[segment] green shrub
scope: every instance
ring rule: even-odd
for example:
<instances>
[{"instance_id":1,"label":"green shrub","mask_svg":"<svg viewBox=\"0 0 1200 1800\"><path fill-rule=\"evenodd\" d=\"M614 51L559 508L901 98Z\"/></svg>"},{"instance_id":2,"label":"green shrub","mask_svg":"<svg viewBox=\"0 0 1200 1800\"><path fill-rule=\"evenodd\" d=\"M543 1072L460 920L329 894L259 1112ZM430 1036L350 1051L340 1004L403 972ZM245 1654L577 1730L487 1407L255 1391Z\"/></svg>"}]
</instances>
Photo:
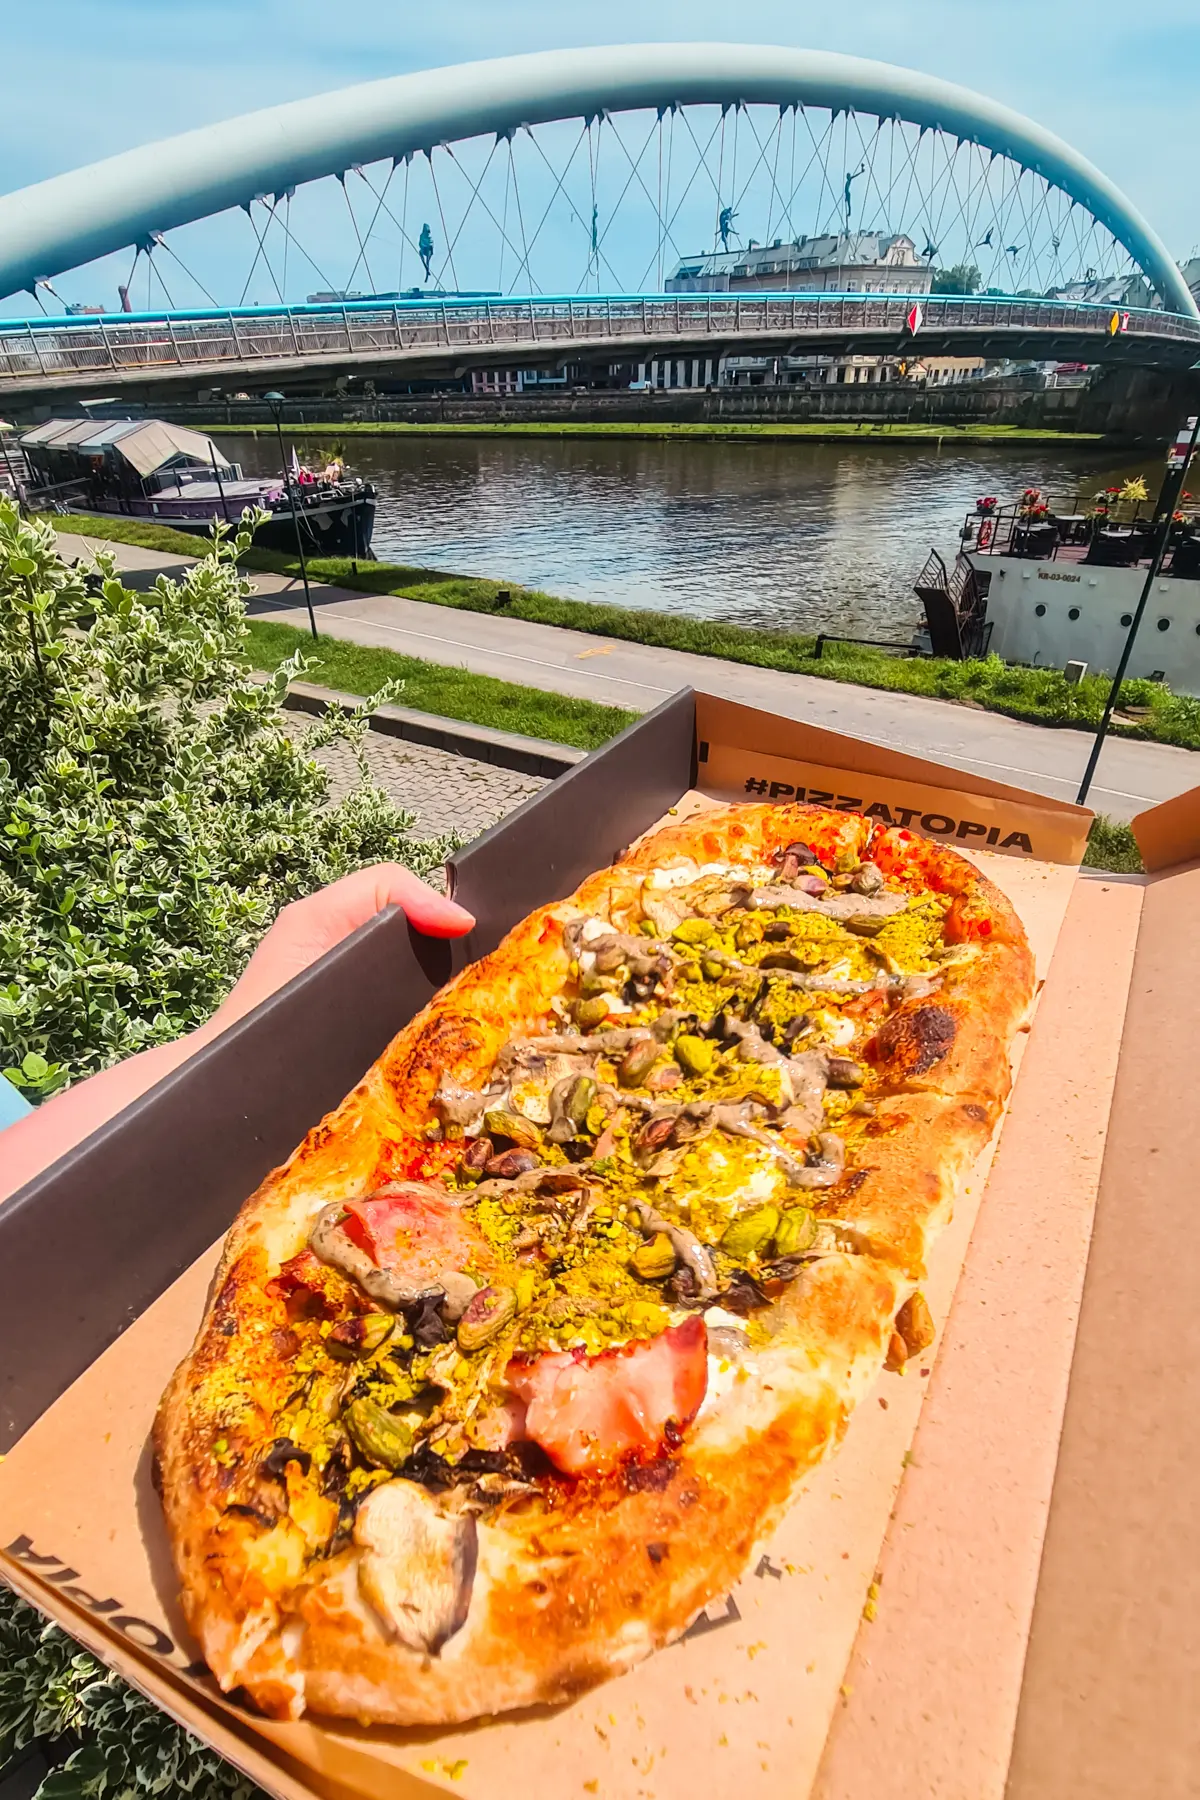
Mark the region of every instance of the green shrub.
<instances>
[{"instance_id":1,"label":"green shrub","mask_svg":"<svg viewBox=\"0 0 1200 1800\"><path fill-rule=\"evenodd\" d=\"M1115 873L1137 873L1144 869L1141 856L1131 828L1128 824L1101 814L1093 820L1083 861L1084 866Z\"/></svg>"},{"instance_id":2,"label":"green shrub","mask_svg":"<svg viewBox=\"0 0 1200 1800\"><path fill-rule=\"evenodd\" d=\"M0 1586L0 1769L36 1742L56 1765L40 1786L34 1800L181 1800L193 1794L199 1800L253 1800L261 1791L81 1649L69 1637Z\"/></svg>"},{"instance_id":3,"label":"green shrub","mask_svg":"<svg viewBox=\"0 0 1200 1800\"><path fill-rule=\"evenodd\" d=\"M223 535L180 582L161 578L149 593L128 592L102 558L103 577L88 584L58 556L54 531L0 503L0 1067L35 1096L178 1034L211 1016L280 906L364 864L391 857L424 874L442 859L448 844L413 837L413 815L400 811L366 776L341 803L328 804L328 775L307 752L342 735L360 741L374 697L350 723L331 712L298 740L283 729L278 702L303 660L292 657L263 685L247 667L246 583L236 570L237 543Z\"/></svg>"}]
</instances>

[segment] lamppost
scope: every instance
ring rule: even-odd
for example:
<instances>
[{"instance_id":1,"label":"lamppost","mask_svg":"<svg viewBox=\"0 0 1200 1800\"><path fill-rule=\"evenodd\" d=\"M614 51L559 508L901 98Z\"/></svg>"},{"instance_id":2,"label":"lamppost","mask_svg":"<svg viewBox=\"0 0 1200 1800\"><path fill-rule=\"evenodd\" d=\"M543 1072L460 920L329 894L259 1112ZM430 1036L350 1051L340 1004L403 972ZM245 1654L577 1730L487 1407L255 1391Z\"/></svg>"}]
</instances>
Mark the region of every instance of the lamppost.
<instances>
[{"instance_id":1,"label":"lamppost","mask_svg":"<svg viewBox=\"0 0 1200 1800\"><path fill-rule=\"evenodd\" d=\"M296 542L312 636L315 640L318 635L311 595L302 540L298 508L299 502L293 488L283 442L281 424L281 411L285 396L272 390L263 396L270 408L275 422L281 463L293 519Z\"/></svg>"}]
</instances>

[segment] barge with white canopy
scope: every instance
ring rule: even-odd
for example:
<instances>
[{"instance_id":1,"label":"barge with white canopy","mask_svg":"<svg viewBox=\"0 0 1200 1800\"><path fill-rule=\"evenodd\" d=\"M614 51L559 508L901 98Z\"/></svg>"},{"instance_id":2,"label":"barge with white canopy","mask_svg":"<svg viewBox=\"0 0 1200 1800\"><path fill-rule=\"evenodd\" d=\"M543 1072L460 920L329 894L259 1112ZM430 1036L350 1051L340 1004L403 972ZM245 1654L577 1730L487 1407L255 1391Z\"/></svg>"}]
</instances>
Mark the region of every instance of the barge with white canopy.
<instances>
[{"instance_id":1,"label":"barge with white canopy","mask_svg":"<svg viewBox=\"0 0 1200 1800\"><path fill-rule=\"evenodd\" d=\"M298 528L306 555L369 556L375 509L375 489L371 484L346 478L338 462L315 474L297 464L277 476L248 478L205 434L157 419L104 420L52 419L18 435L26 497L30 505L56 511L135 517L197 535L207 535L214 517L236 525L246 507L259 507L271 516L256 530L255 542L265 547L294 553Z\"/></svg>"}]
</instances>

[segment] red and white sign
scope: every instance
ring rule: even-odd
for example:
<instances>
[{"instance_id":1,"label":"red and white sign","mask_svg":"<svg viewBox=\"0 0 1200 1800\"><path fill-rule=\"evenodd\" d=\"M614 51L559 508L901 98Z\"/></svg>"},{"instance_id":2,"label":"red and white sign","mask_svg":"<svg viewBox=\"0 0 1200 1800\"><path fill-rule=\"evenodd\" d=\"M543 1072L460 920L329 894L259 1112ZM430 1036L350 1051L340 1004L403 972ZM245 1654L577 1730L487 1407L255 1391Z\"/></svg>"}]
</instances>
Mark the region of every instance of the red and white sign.
<instances>
[{"instance_id":1,"label":"red and white sign","mask_svg":"<svg viewBox=\"0 0 1200 1800\"><path fill-rule=\"evenodd\" d=\"M919 302L915 302L906 316L906 324L910 333L915 335L922 325L924 316L922 307Z\"/></svg>"}]
</instances>

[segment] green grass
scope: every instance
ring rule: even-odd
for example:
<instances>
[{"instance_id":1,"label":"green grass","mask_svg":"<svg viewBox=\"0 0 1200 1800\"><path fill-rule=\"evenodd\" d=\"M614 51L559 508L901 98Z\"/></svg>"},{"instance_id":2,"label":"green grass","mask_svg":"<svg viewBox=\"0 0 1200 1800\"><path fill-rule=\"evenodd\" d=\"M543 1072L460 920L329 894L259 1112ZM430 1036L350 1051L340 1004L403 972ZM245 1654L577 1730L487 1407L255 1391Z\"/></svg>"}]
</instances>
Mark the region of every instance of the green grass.
<instances>
[{"instance_id":1,"label":"green grass","mask_svg":"<svg viewBox=\"0 0 1200 1800\"><path fill-rule=\"evenodd\" d=\"M1104 815L1097 815L1091 827L1083 861L1084 866L1116 873L1140 873L1143 869L1142 859L1131 828L1128 824L1114 820Z\"/></svg>"},{"instance_id":2,"label":"green grass","mask_svg":"<svg viewBox=\"0 0 1200 1800\"><path fill-rule=\"evenodd\" d=\"M636 714L614 707L535 689L323 635L314 642L307 632L272 622L251 620L249 652L252 666L271 671L297 650L302 650L312 665L305 670L304 678L349 694L369 696L396 679L405 683L397 703L412 709L588 750L598 747L632 722Z\"/></svg>"},{"instance_id":3,"label":"green grass","mask_svg":"<svg viewBox=\"0 0 1200 1800\"><path fill-rule=\"evenodd\" d=\"M1077 685L1068 684L1059 670L1012 667L993 657L964 661L900 657L856 645L829 643L821 660L815 657L813 635L761 631L683 616L570 600L508 584L421 567L317 557L307 564L313 580L350 590L403 596L456 610L500 615L784 672L968 704L1031 723L1093 730L1099 722L1110 684L1106 675L1090 675ZM1174 694L1164 685L1134 678L1122 685L1122 705L1146 710L1143 717L1113 720L1113 734L1200 750L1200 699ZM67 526L95 536L197 553L198 540L138 521L77 516ZM244 566L299 576L299 562L281 553L253 548ZM506 586L511 599L504 605L496 597Z\"/></svg>"},{"instance_id":4,"label":"green grass","mask_svg":"<svg viewBox=\"0 0 1200 1800\"><path fill-rule=\"evenodd\" d=\"M203 540L193 535L139 519L82 514L41 514L40 518L50 523L60 532L77 533L83 536L187 555L194 557L202 553Z\"/></svg>"},{"instance_id":5,"label":"green grass","mask_svg":"<svg viewBox=\"0 0 1200 1800\"><path fill-rule=\"evenodd\" d=\"M761 440L892 439L906 441L1099 441L1103 433L1076 432L981 422L962 425L879 421L705 421L701 422L643 421L566 421L500 421L479 423L368 421L292 424L287 427L294 437L474 436L529 436L676 439ZM274 425L220 423L194 427L212 435L274 436Z\"/></svg>"}]
</instances>

